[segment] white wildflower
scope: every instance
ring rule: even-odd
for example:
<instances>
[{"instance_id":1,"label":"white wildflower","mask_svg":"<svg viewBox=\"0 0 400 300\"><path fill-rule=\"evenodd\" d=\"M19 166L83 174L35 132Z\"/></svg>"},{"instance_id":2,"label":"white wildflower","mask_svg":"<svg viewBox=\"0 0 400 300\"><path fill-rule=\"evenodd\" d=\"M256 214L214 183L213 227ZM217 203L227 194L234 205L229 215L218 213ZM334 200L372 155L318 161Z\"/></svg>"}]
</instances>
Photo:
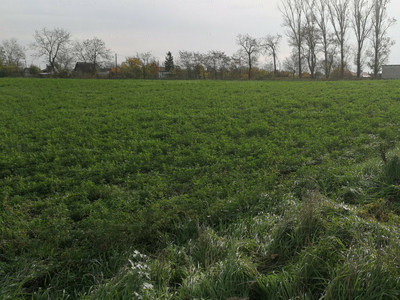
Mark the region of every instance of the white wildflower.
<instances>
[{"instance_id":1,"label":"white wildflower","mask_svg":"<svg viewBox=\"0 0 400 300\"><path fill-rule=\"evenodd\" d=\"M143 290L150 290L154 289L153 285L150 283L144 282L143 285Z\"/></svg>"}]
</instances>

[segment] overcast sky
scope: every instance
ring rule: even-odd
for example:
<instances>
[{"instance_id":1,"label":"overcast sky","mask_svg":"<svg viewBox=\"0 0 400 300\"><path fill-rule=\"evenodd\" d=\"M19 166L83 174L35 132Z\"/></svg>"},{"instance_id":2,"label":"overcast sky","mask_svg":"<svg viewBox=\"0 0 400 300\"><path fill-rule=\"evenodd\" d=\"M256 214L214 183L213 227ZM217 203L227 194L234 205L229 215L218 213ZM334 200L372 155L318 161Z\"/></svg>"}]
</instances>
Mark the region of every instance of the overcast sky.
<instances>
[{"instance_id":1,"label":"overcast sky","mask_svg":"<svg viewBox=\"0 0 400 300\"><path fill-rule=\"evenodd\" d=\"M117 54L119 62L124 61L126 56L131 56L138 52L151 52L162 63L165 59L166 54L169 50L177 61L178 51L183 50L205 53L211 50L225 51L228 56L236 52L239 48L236 44L236 36L240 33L247 33L254 37L261 37L266 35L279 33L284 36L278 56L281 61L291 52L285 35L285 30L282 26L282 16L278 9L279 0L118 0L37 0L33 1L25 0L0 0L0 41L12 38L17 38L19 43L25 46L32 42L35 29L40 30L45 27L49 29L62 28L71 32L74 39L90 39L96 36L105 41L107 47ZM389 32L390 36L398 42L392 49L389 64L400 64L400 21ZM390 16L400 20L400 0L392 0L389 9ZM28 65L32 62L44 68L45 60L32 58L32 53L28 51L27 60Z\"/></svg>"}]
</instances>

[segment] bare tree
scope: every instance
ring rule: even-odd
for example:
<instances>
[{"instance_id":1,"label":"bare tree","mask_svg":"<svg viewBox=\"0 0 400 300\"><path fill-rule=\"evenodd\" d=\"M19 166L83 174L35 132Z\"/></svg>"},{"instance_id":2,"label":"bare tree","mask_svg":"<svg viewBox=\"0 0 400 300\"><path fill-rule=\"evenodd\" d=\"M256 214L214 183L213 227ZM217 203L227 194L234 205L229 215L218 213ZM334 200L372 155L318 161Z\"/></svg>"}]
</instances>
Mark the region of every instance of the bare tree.
<instances>
[{"instance_id":1,"label":"bare tree","mask_svg":"<svg viewBox=\"0 0 400 300\"><path fill-rule=\"evenodd\" d=\"M179 65L185 69L186 71L186 77L187 79L191 78L191 76L194 70L194 65L192 52L186 51L179 51L179 62L178 60Z\"/></svg>"},{"instance_id":2,"label":"bare tree","mask_svg":"<svg viewBox=\"0 0 400 300\"><path fill-rule=\"evenodd\" d=\"M223 76L223 74L222 73L224 69L229 60L229 57L225 55L226 54L222 51L217 51L213 50L215 51L209 51L205 56L204 62L207 68L210 72L212 72L214 79L218 79L218 72L220 72L221 74L221 80Z\"/></svg>"},{"instance_id":3,"label":"bare tree","mask_svg":"<svg viewBox=\"0 0 400 300\"><path fill-rule=\"evenodd\" d=\"M344 78L344 71L346 64L346 49L347 29L349 26L349 20L350 0L330 0L328 3L328 7L330 14L331 22L334 29L335 36L340 49L340 59L341 77Z\"/></svg>"},{"instance_id":4,"label":"bare tree","mask_svg":"<svg viewBox=\"0 0 400 300\"><path fill-rule=\"evenodd\" d=\"M218 63L219 56L223 57L223 52L215 51L211 51L207 54L203 54L199 52L179 51L179 63L181 68L185 69L185 75L187 79L198 79L207 77L205 72L206 68L210 69Z\"/></svg>"},{"instance_id":5,"label":"bare tree","mask_svg":"<svg viewBox=\"0 0 400 300\"><path fill-rule=\"evenodd\" d=\"M140 61L141 63L142 75L145 79L149 77L149 66L153 64L154 63L156 59L155 58L151 52L146 52L142 53L137 53L136 56Z\"/></svg>"},{"instance_id":6,"label":"bare tree","mask_svg":"<svg viewBox=\"0 0 400 300\"><path fill-rule=\"evenodd\" d=\"M81 42L80 41L76 41L73 46L73 52L77 59L87 63L92 63L95 70L102 61L106 61L111 59L111 50L107 48L104 41L96 37L92 39L88 39Z\"/></svg>"},{"instance_id":7,"label":"bare tree","mask_svg":"<svg viewBox=\"0 0 400 300\"><path fill-rule=\"evenodd\" d=\"M282 6L279 6L279 10L280 10L282 14L284 19L283 26L288 27L287 35L290 41L290 45L294 47L297 51L298 59L297 58L299 77L303 76L302 75L302 56L303 36L303 32L302 28L303 22L303 12L304 0L282 0Z\"/></svg>"},{"instance_id":8,"label":"bare tree","mask_svg":"<svg viewBox=\"0 0 400 300\"><path fill-rule=\"evenodd\" d=\"M239 34L236 39L237 45L241 46L241 48L239 52L242 56L246 58L248 66L248 78L251 79L251 71L253 66L257 61L260 50L259 44L257 40L249 35L250 34L244 34L246 35Z\"/></svg>"},{"instance_id":9,"label":"bare tree","mask_svg":"<svg viewBox=\"0 0 400 300\"><path fill-rule=\"evenodd\" d=\"M203 54L198 52L192 52L192 59L194 66L194 68L196 79L200 79L201 77L205 78L205 70L204 66L206 59L206 55Z\"/></svg>"},{"instance_id":10,"label":"bare tree","mask_svg":"<svg viewBox=\"0 0 400 300\"><path fill-rule=\"evenodd\" d=\"M368 0L353 0L352 7L352 27L355 33L357 45L356 46L356 51L355 62L357 70L357 77L360 78L363 66L365 62L365 58L363 58L363 51L365 42L371 31L372 25L370 21L370 17L372 9L372 6L369 5Z\"/></svg>"},{"instance_id":11,"label":"bare tree","mask_svg":"<svg viewBox=\"0 0 400 300\"><path fill-rule=\"evenodd\" d=\"M315 19L315 21L319 28L320 38L320 46L322 50L323 55L323 59L321 62L321 66L323 70L326 79L328 79L330 75L334 59L335 53L336 55L337 44L331 31L329 25L329 12L326 0L314 0L313 3L313 7L312 11Z\"/></svg>"},{"instance_id":12,"label":"bare tree","mask_svg":"<svg viewBox=\"0 0 400 300\"><path fill-rule=\"evenodd\" d=\"M62 73L66 73L70 72L73 67L73 63L74 57L69 49L66 50L61 52L60 52L56 60L56 64L59 69L60 67L60 72Z\"/></svg>"},{"instance_id":13,"label":"bare tree","mask_svg":"<svg viewBox=\"0 0 400 300\"><path fill-rule=\"evenodd\" d=\"M228 69L231 61L231 57L227 56L223 51L210 51L205 57L205 63L207 67L210 71L214 73L214 78L217 79L217 75L219 72L219 78L222 79L224 78L224 75Z\"/></svg>"},{"instance_id":14,"label":"bare tree","mask_svg":"<svg viewBox=\"0 0 400 300\"><path fill-rule=\"evenodd\" d=\"M1 44L0 47L0 67L2 67L5 63L5 52Z\"/></svg>"},{"instance_id":15,"label":"bare tree","mask_svg":"<svg viewBox=\"0 0 400 300\"><path fill-rule=\"evenodd\" d=\"M283 62L283 67L285 71L291 73L294 78L295 75L298 71L299 64L298 61L299 58L297 54L297 49L293 49L289 57L286 57Z\"/></svg>"},{"instance_id":16,"label":"bare tree","mask_svg":"<svg viewBox=\"0 0 400 300\"><path fill-rule=\"evenodd\" d=\"M0 54L2 62L2 64L6 67L9 72L12 72L23 67L25 62L24 61L26 56L25 55L25 48L22 46L18 44L17 39L13 38L9 39L11 40L4 40L0 46Z\"/></svg>"},{"instance_id":17,"label":"bare tree","mask_svg":"<svg viewBox=\"0 0 400 300\"><path fill-rule=\"evenodd\" d=\"M311 78L315 78L315 74L317 65L317 55L319 51L318 46L320 44L321 36L321 31L317 23L317 20L313 11L315 4L315 0L306 0L303 5L304 21L302 32L304 40L304 57L306 58L311 76Z\"/></svg>"},{"instance_id":18,"label":"bare tree","mask_svg":"<svg viewBox=\"0 0 400 300\"><path fill-rule=\"evenodd\" d=\"M273 60L274 71L275 77L277 73L277 53L279 49L279 45L282 38L283 37L279 34L275 34L277 35L267 35L266 37L262 38L260 42L260 46L264 48L264 51L267 55L272 56Z\"/></svg>"},{"instance_id":19,"label":"bare tree","mask_svg":"<svg viewBox=\"0 0 400 300\"><path fill-rule=\"evenodd\" d=\"M370 58L368 65L373 71L374 75L377 76L381 69L383 64L387 62L390 53L390 49L396 42L387 36L387 30L396 23L396 19L388 17L387 12L387 7L391 0L373 0L372 9L372 30L371 45L372 49L368 51L368 55Z\"/></svg>"},{"instance_id":20,"label":"bare tree","mask_svg":"<svg viewBox=\"0 0 400 300\"><path fill-rule=\"evenodd\" d=\"M243 58L242 53L239 53L239 51L232 55L232 56L230 60L229 69L231 78L242 78L243 76L243 74L247 73L247 62L246 64L245 60L248 60Z\"/></svg>"},{"instance_id":21,"label":"bare tree","mask_svg":"<svg viewBox=\"0 0 400 300\"><path fill-rule=\"evenodd\" d=\"M40 57L45 56L53 71L56 71L55 65L58 57L63 51L67 51L67 48L70 42L71 36L70 32L64 29L57 28L50 30L43 28L41 31L35 30L34 39L36 40L30 44L30 48L36 52L36 57Z\"/></svg>"},{"instance_id":22,"label":"bare tree","mask_svg":"<svg viewBox=\"0 0 400 300\"><path fill-rule=\"evenodd\" d=\"M224 75L228 69L230 63L232 59L232 58L224 54L220 58L219 64L220 78L223 79L224 79Z\"/></svg>"}]
</instances>

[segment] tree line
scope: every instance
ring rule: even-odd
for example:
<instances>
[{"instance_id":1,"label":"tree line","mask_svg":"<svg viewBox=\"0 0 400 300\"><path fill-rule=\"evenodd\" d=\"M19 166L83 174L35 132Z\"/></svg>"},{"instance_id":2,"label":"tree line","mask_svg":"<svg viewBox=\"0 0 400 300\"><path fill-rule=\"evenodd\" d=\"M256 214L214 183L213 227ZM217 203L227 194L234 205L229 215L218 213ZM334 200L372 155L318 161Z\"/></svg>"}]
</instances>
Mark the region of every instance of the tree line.
<instances>
[{"instance_id":1,"label":"tree line","mask_svg":"<svg viewBox=\"0 0 400 300\"><path fill-rule=\"evenodd\" d=\"M105 42L96 37L81 41L78 40L72 41L72 36L70 32L64 29L57 28L51 29L44 28L41 30L35 30L34 41L27 47L20 46L16 39L4 40L0 46L0 71L0 75L11 75L20 74L26 65L25 61L26 57L25 51L29 49L34 50L34 58L44 58L48 67L47 70L56 75L67 74L71 71L74 62L78 61L91 64L97 67L101 66L104 62L111 60L111 50L106 47ZM28 68L33 75L42 72L37 66L32 65Z\"/></svg>"},{"instance_id":2,"label":"tree line","mask_svg":"<svg viewBox=\"0 0 400 300\"><path fill-rule=\"evenodd\" d=\"M373 75L377 76L388 59L390 51L395 41L388 36L388 29L395 24L396 20L388 16L388 5L391 0L280 0L279 9L283 18L283 25L289 44L292 48L291 54L280 63L278 56L282 35L278 34L255 38L248 34L237 34L236 43L239 48L232 56L228 56L224 51L212 50L206 53L178 51L178 59L175 63L172 54L168 52L163 65L169 78L188 79L244 79L286 76L311 77L345 77L349 70L352 57L356 70L356 76L360 77L366 66L372 70ZM35 58L45 58L48 67L54 75L70 74L75 62L82 62L94 66L93 70L107 66L112 74L128 78L158 78L161 65L151 52L138 53L128 57L120 64L114 63L111 50L107 48L104 41L96 37L82 41L74 40L68 30L56 28L51 30L44 28L40 30L35 30L34 41L26 48L21 46L15 38L3 41L0 45L0 76L20 74L25 66L25 50L33 49ZM270 62L267 66L260 66L260 58L263 54ZM34 74L40 72L39 68L32 65L28 70ZM354 44L349 43L350 37Z\"/></svg>"},{"instance_id":3,"label":"tree line","mask_svg":"<svg viewBox=\"0 0 400 300\"><path fill-rule=\"evenodd\" d=\"M391 0L282 0L279 9L283 17L283 26L287 29L286 34L293 49L291 59L293 68L301 78L303 69L308 69L313 78L317 71L321 70L327 79L331 74L334 64L339 65L340 77L344 76L350 62L350 56L354 58L357 77L360 77L363 68L367 65L376 77L380 71L383 64L387 62L390 52L390 48L396 43L388 35L388 29L395 24L396 20L388 16L388 5ZM347 40L351 32L356 44L350 45Z\"/></svg>"},{"instance_id":4,"label":"tree line","mask_svg":"<svg viewBox=\"0 0 400 300\"><path fill-rule=\"evenodd\" d=\"M205 54L183 51L179 52L179 64L177 73L185 73L187 78L208 76L214 78L227 76L231 78L252 78L271 74L265 74L257 67L260 56L264 54L272 60L273 76L308 76L312 78L321 77L329 78L333 76L343 78L350 73L349 69L352 57L356 70L356 75L359 79L366 66L370 68L374 77L378 76L383 64L387 63L391 48L396 42L388 36L388 29L395 24L396 20L388 16L388 5L391 0L281 0L279 8L283 18L283 25L286 29L285 33L292 48L291 56L285 58L280 68L283 72L278 72L277 65L279 48L282 38L280 34L270 35L260 38L255 38L248 34L239 34L236 40L239 50L231 57L226 56L224 52L218 51L211 51ZM355 43L349 44L350 36Z\"/></svg>"}]
</instances>

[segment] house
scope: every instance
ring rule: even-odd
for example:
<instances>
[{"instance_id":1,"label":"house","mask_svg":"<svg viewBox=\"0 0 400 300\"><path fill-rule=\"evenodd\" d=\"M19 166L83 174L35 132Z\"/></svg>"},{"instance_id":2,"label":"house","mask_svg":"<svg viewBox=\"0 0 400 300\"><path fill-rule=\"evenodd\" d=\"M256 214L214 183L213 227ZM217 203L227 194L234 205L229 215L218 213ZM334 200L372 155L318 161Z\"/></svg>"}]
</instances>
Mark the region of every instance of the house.
<instances>
[{"instance_id":1,"label":"house","mask_svg":"<svg viewBox=\"0 0 400 300\"><path fill-rule=\"evenodd\" d=\"M59 73L57 69L58 68L54 68L54 70L51 65L46 65L46 67L40 74L39 72L39 77L42 78L46 78L51 77L55 74L57 74Z\"/></svg>"},{"instance_id":2,"label":"house","mask_svg":"<svg viewBox=\"0 0 400 300\"><path fill-rule=\"evenodd\" d=\"M353 72L349 70L348 71L347 73L345 70L345 77L349 77L349 78L353 77L357 77L357 73Z\"/></svg>"},{"instance_id":3,"label":"house","mask_svg":"<svg viewBox=\"0 0 400 300\"><path fill-rule=\"evenodd\" d=\"M363 78L371 78L370 74L366 72L361 72L360 77Z\"/></svg>"},{"instance_id":4,"label":"house","mask_svg":"<svg viewBox=\"0 0 400 300\"><path fill-rule=\"evenodd\" d=\"M382 68L382 79L400 79L400 65L383 65Z\"/></svg>"},{"instance_id":5,"label":"house","mask_svg":"<svg viewBox=\"0 0 400 300\"><path fill-rule=\"evenodd\" d=\"M76 77L81 78L93 78L96 72L96 67L94 63L81 62L77 62L73 71Z\"/></svg>"},{"instance_id":6,"label":"house","mask_svg":"<svg viewBox=\"0 0 400 300\"><path fill-rule=\"evenodd\" d=\"M31 73L31 69L26 67L23 69L23 73L24 77L34 77L33 73L32 75Z\"/></svg>"},{"instance_id":7,"label":"house","mask_svg":"<svg viewBox=\"0 0 400 300\"><path fill-rule=\"evenodd\" d=\"M166 67L159 67L159 78L167 78L169 74L168 70L167 72L165 68Z\"/></svg>"},{"instance_id":8,"label":"house","mask_svg":"<svg viewBox=\"0 0 400 300\"><path fill-rule=\"evenodd\" d=\"M97 66L93 63L81 62L77 62L73 71L75 76L79 78L86 78L103 77L101 78L109 77L111 72L111 68L98 68L98 64Z\"/></svg>"},{"instance_id":9,"label":"house","mask_svg":"<svg viewBox=\"0 0 400 300\"><path fill-rule=\"evenodd\" d=\"M111 72L111 68L99 68L98 71L98 75L101 77L107 77L109 76Z\"/></svg>"}]
</instances>

